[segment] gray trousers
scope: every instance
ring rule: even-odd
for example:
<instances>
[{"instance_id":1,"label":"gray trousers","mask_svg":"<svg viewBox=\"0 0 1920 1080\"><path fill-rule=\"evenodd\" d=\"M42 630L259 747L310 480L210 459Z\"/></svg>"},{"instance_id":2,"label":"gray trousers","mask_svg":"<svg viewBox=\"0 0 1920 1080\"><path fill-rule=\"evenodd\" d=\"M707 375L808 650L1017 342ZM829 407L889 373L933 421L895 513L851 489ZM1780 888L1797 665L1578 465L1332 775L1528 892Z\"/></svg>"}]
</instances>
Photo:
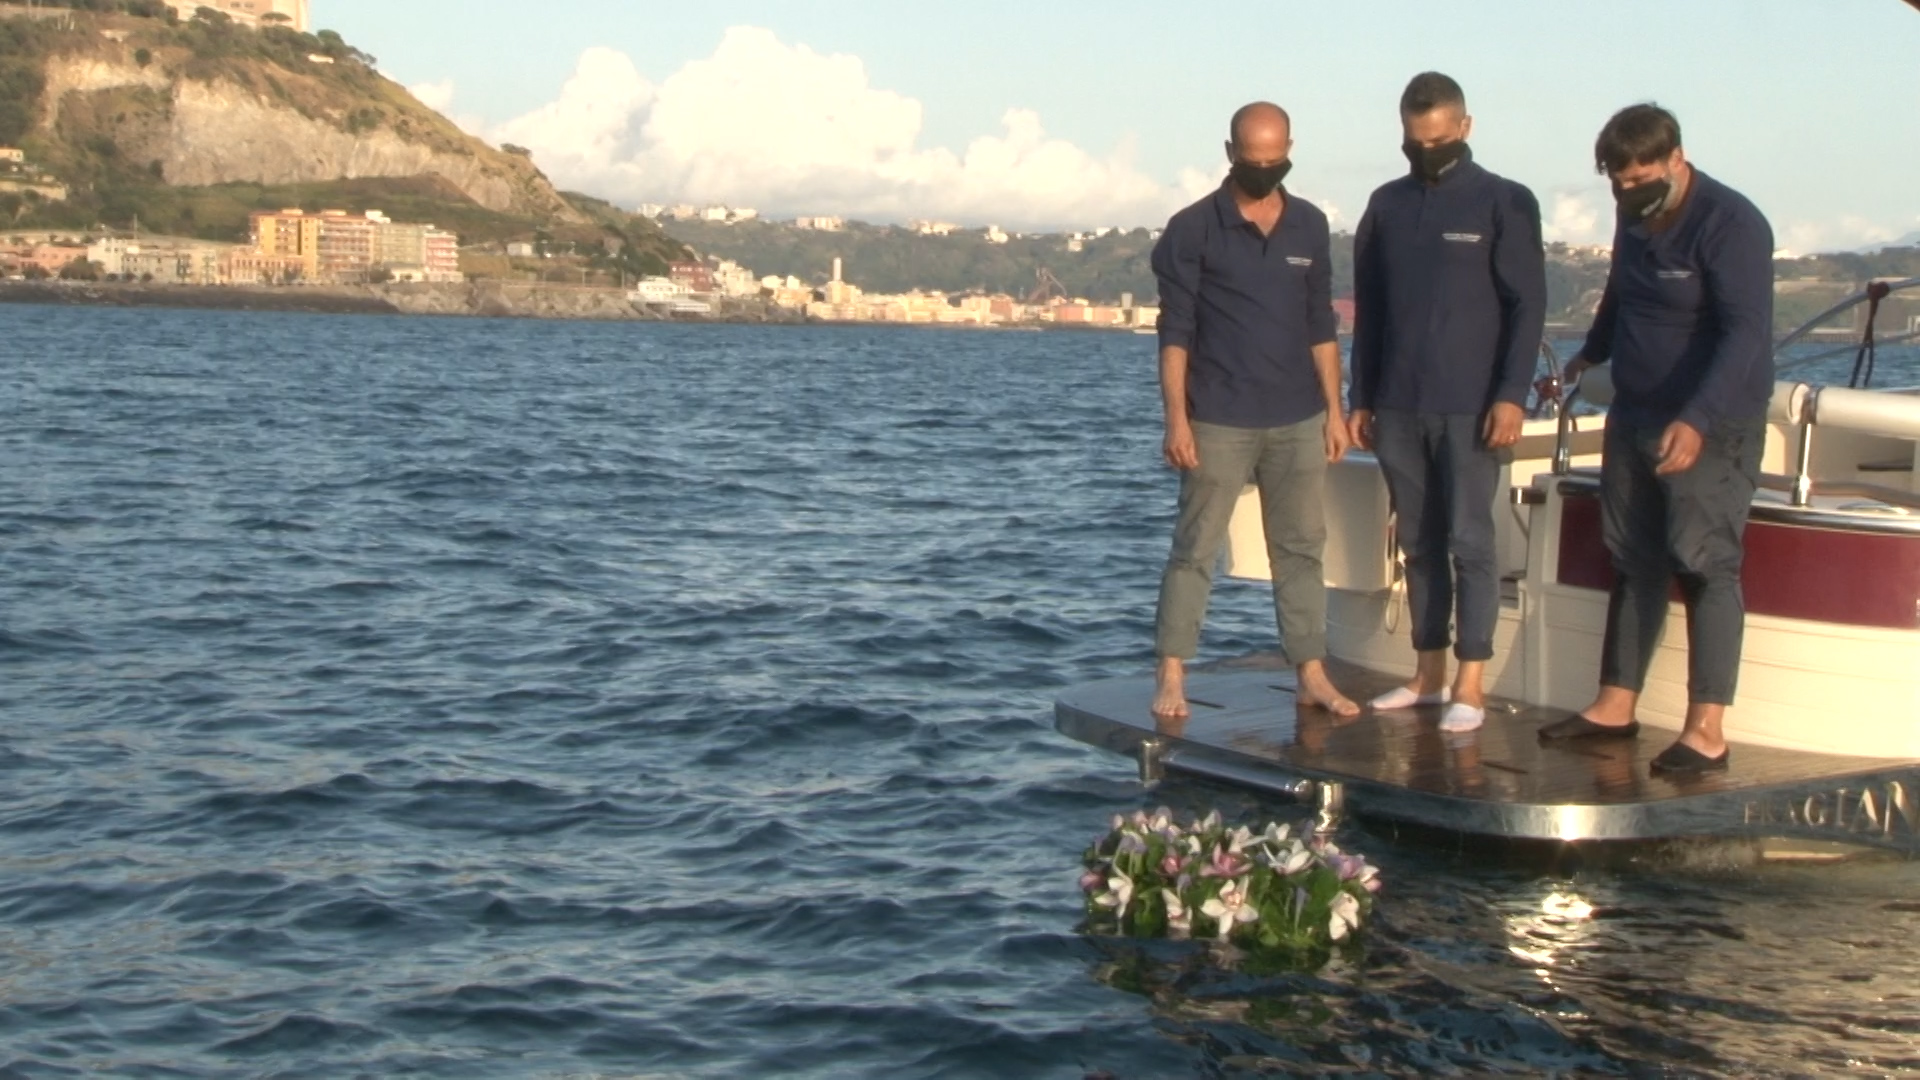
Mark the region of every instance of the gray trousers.
<instances>
[{"instance_id":1,"label":"gray trousers","mask_svg":"<svg viewBox=\"0 0 1920 1080\"><path fill-rule=\"evenodd\" d=\"M1606 423L1602 471L1603 536L1617 575L1610 597L1602 657L1601 684L1641 692L1667 615L1670 585L1677 580L1687 613L1689 656L1688 687L1690 704L1732 704L1745 632L1741 580L1743 535L1765 440L1765 418L1718 422L1706 437L1698 460L1690 470L1671 476L1655 475L1662 426L1635 426L1615 418Z\"/></svg>"},{"instance_id":2,"label":"gray trousers","mask_svg":"<svg viewBox=\"0 0 1920 1080\"><path fill-rule=\"evenodd\" d=\"M1327 466L1324 439L1325 414L1286 427L1248 429L1193 423L1199 466L1182 474L1178 517L1171 551L1163 576L1156 618L1156 653L1163 658L1190 659L1196 655L1214 570L1221 556L1235 503L1248 481L1258 484L1282 650L1294 665L1325 658L1326 598L1322 557L1327 533L1323 500Z\"/></svg>"},{"instance_id":3,"label":"gray trousers","mask_svg":"<svg viewBox=\"0 0 1920 1080\"><path fill-rule=\"evenodd\" d=\"M1450 621L1457 630L1454 652L1458 660L1483 662L1492 658L1494 633L1499 607L1497 545L1492 506L1501 468L1500 454L1484 446L1481 417L1380 409L1374 416L1374 449L1387 484L1396 520L1396 542L1405 556L1413 647L1421 653L1446 649L1450 643Z\"/></svg>"}]
</instances>

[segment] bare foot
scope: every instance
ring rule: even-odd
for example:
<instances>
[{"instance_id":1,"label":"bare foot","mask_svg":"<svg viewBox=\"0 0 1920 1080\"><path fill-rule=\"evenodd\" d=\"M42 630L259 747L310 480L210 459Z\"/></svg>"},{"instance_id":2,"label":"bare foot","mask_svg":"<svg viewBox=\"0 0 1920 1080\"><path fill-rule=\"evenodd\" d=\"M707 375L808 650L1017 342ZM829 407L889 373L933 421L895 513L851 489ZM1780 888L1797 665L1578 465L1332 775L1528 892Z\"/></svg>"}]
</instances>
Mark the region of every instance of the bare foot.
<instances>
[{"instance_id":1,"label":"bare foot","mask_svg":"<svg viewBox=\"0 0 1920 1080\"><path fill-rule=\"evenodd\" d=\"M1300 704L1323 707L1337 717L1354 717L1361 711L1358 705L1340 693L1333 685L1325 670L1324 664L1318 661L1310 661L1297 666L1298 698Z\"/></svg>"},{"instance_id":2,"label":"bare foot","mask_svg":"<svg viewBox=\"0 0 1920 1080\"><path fill-rule=\"evenodd\" d=\"M1156 687L1151 712L1156 719L1167 720L1186 718L1189 714L1189 708L1184 693L1184 663L1180 658L1168 657L1161 659L1156 671Z\"/></svg>"}]
</instances>

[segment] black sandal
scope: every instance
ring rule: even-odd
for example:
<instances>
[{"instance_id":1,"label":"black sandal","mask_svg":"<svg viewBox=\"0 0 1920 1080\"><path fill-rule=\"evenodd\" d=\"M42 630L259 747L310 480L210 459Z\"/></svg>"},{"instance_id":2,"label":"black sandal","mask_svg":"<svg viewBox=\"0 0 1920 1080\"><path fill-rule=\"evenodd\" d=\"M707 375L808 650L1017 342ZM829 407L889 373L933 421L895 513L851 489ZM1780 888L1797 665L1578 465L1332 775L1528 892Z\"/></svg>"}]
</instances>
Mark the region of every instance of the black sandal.
<instances>
[{"instance_id":1,"label":"black sandal","mask_svg":"<svg viewBox=\"0 0 1920 1080\"><path fill-rule=\"evenodd\" d=\"M1563 741L1577 739L1617 738L1628 739L1637 737L1640 727L1638 721L1630 721L1624 725L1605 725L1597 723L1578 713L1574 713L1538 729L1538 738L1543 742Z\"/></svg>"},{"instance_id":2,"label":"black sandal","mask_svg":"<svg viewBox=\"0 0 1920 1080\"><path fill-rule=\"evenodd\" d=\"M1649 770L1654 774L1685 775L1727 770L1730 762L1730 747L1724 750L1716 757L1710 757L1683 743L1677 742L1652 759Z\"/></svg>"}]
</instances>

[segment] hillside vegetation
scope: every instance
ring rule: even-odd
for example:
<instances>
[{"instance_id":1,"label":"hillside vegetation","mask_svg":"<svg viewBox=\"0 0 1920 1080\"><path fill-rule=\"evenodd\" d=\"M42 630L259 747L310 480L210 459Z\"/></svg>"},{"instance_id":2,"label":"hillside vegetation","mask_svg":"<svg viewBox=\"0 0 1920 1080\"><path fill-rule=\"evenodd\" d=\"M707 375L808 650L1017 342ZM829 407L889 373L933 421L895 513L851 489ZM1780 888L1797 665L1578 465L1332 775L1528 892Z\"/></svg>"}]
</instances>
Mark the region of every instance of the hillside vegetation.
<instances>
[{"instance_id":1,"label":"hillside vegetation","mask_svg":"<svg viewBox=\"0 0 1920 1080\"><path fill-rule=\"evenodd\" d=\"M962 230L946 236L922 235L908 228L850 222L840 233L805 230L783 223L755 220L729 224L689 220L662 223L667 233L703 254L735 260L761 274L791 275L818 285L829 278L834 257L842 258L845 279L871 292L900 293L916 288L954 293L1006 293L1020 298L1035 291L1043 268L1056 278L1068 295L1112 303L1128 292L1142 303L1152 302L1158 290L1148 261L1153 242L1145 229L1084 238L1074 251L1070 236L1059 234L1013 237L1004 244L989 243L983 230ZM1776 275L1785 283L1776 299L1776 327L1792 329L1875 277L1920 277L1920 248L1894 248L1875 254L1831 254L1776 262ZM1583 327L1590 321L1606 281L1607 259L1559 244L1549 244L1547 268L1548 320L1555 325ZM1334 296L1352 296L1352 236L1338 232L1332 242Z\"/></svg>"},{"instance_id":2,"label":"hillside vegetation","mask_svg":"<svg viewBox=\"0 0 1920 1080\"><path fill-rule=\"evenodd\" d=\"M166 6L141 0L79 0L71 25L22 17L18 5L0 4L0 35L0 145L15 145L70 189L66 202L46 201L26 192L0 194L0 227L131 228L225 241L245 239L249 214L258 209L382 209L398 220L429 222L459 233L466 244L524 239L593 250L629 273L658 272L685 252L650 221L562 196L523 152L489 146L461 130L373 68L374 60L329 31L307 34L276 26L251 29L205 9L194 19L178 21Z\"/></svg>"}]
</instances>

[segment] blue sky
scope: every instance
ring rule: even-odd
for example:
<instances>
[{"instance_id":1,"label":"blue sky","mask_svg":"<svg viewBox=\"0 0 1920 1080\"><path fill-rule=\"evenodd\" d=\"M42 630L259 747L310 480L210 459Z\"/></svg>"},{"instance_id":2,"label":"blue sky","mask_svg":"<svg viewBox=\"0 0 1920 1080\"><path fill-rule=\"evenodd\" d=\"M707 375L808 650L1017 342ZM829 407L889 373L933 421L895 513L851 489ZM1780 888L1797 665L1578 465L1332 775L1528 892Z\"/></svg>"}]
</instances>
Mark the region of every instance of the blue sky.
<instances>
[{"instance_id":1,"label":"blue sky","mask_svg":"<svg viewBox=\"0 0 1920 1080\"><path fill-rule=\"evenodd\" d=\"M557 182L623 202L733 202L773 214L834 213L880 221L922 217L1022 228L1152 224L1219 178L1224 119L1245 100L1276 99L1295 115L1295 191L1323 203L1350 228L1373 187L1403 170L1394 102L1409 75L1430 68L1452 73L1468 90L1477 160L1534 188L1553 236L1577 242L1604 240L1610 227L1605 184L1590 170L1592 136L1615 107L1655 99L1680 115L1690 154L1702 168L1749 194L1773 220L1780 247L1798 251L1850 248L1920 232L1920 15L1898 0L1632 0L1602 5L1561 0L1414 3L1403 0L1282 0L1204 10L1161 2L897 2L672 4L626 0L312 0L314 21L378 57L382 70L479 135L527 146Z\"/></svg>"}]
</instances>

